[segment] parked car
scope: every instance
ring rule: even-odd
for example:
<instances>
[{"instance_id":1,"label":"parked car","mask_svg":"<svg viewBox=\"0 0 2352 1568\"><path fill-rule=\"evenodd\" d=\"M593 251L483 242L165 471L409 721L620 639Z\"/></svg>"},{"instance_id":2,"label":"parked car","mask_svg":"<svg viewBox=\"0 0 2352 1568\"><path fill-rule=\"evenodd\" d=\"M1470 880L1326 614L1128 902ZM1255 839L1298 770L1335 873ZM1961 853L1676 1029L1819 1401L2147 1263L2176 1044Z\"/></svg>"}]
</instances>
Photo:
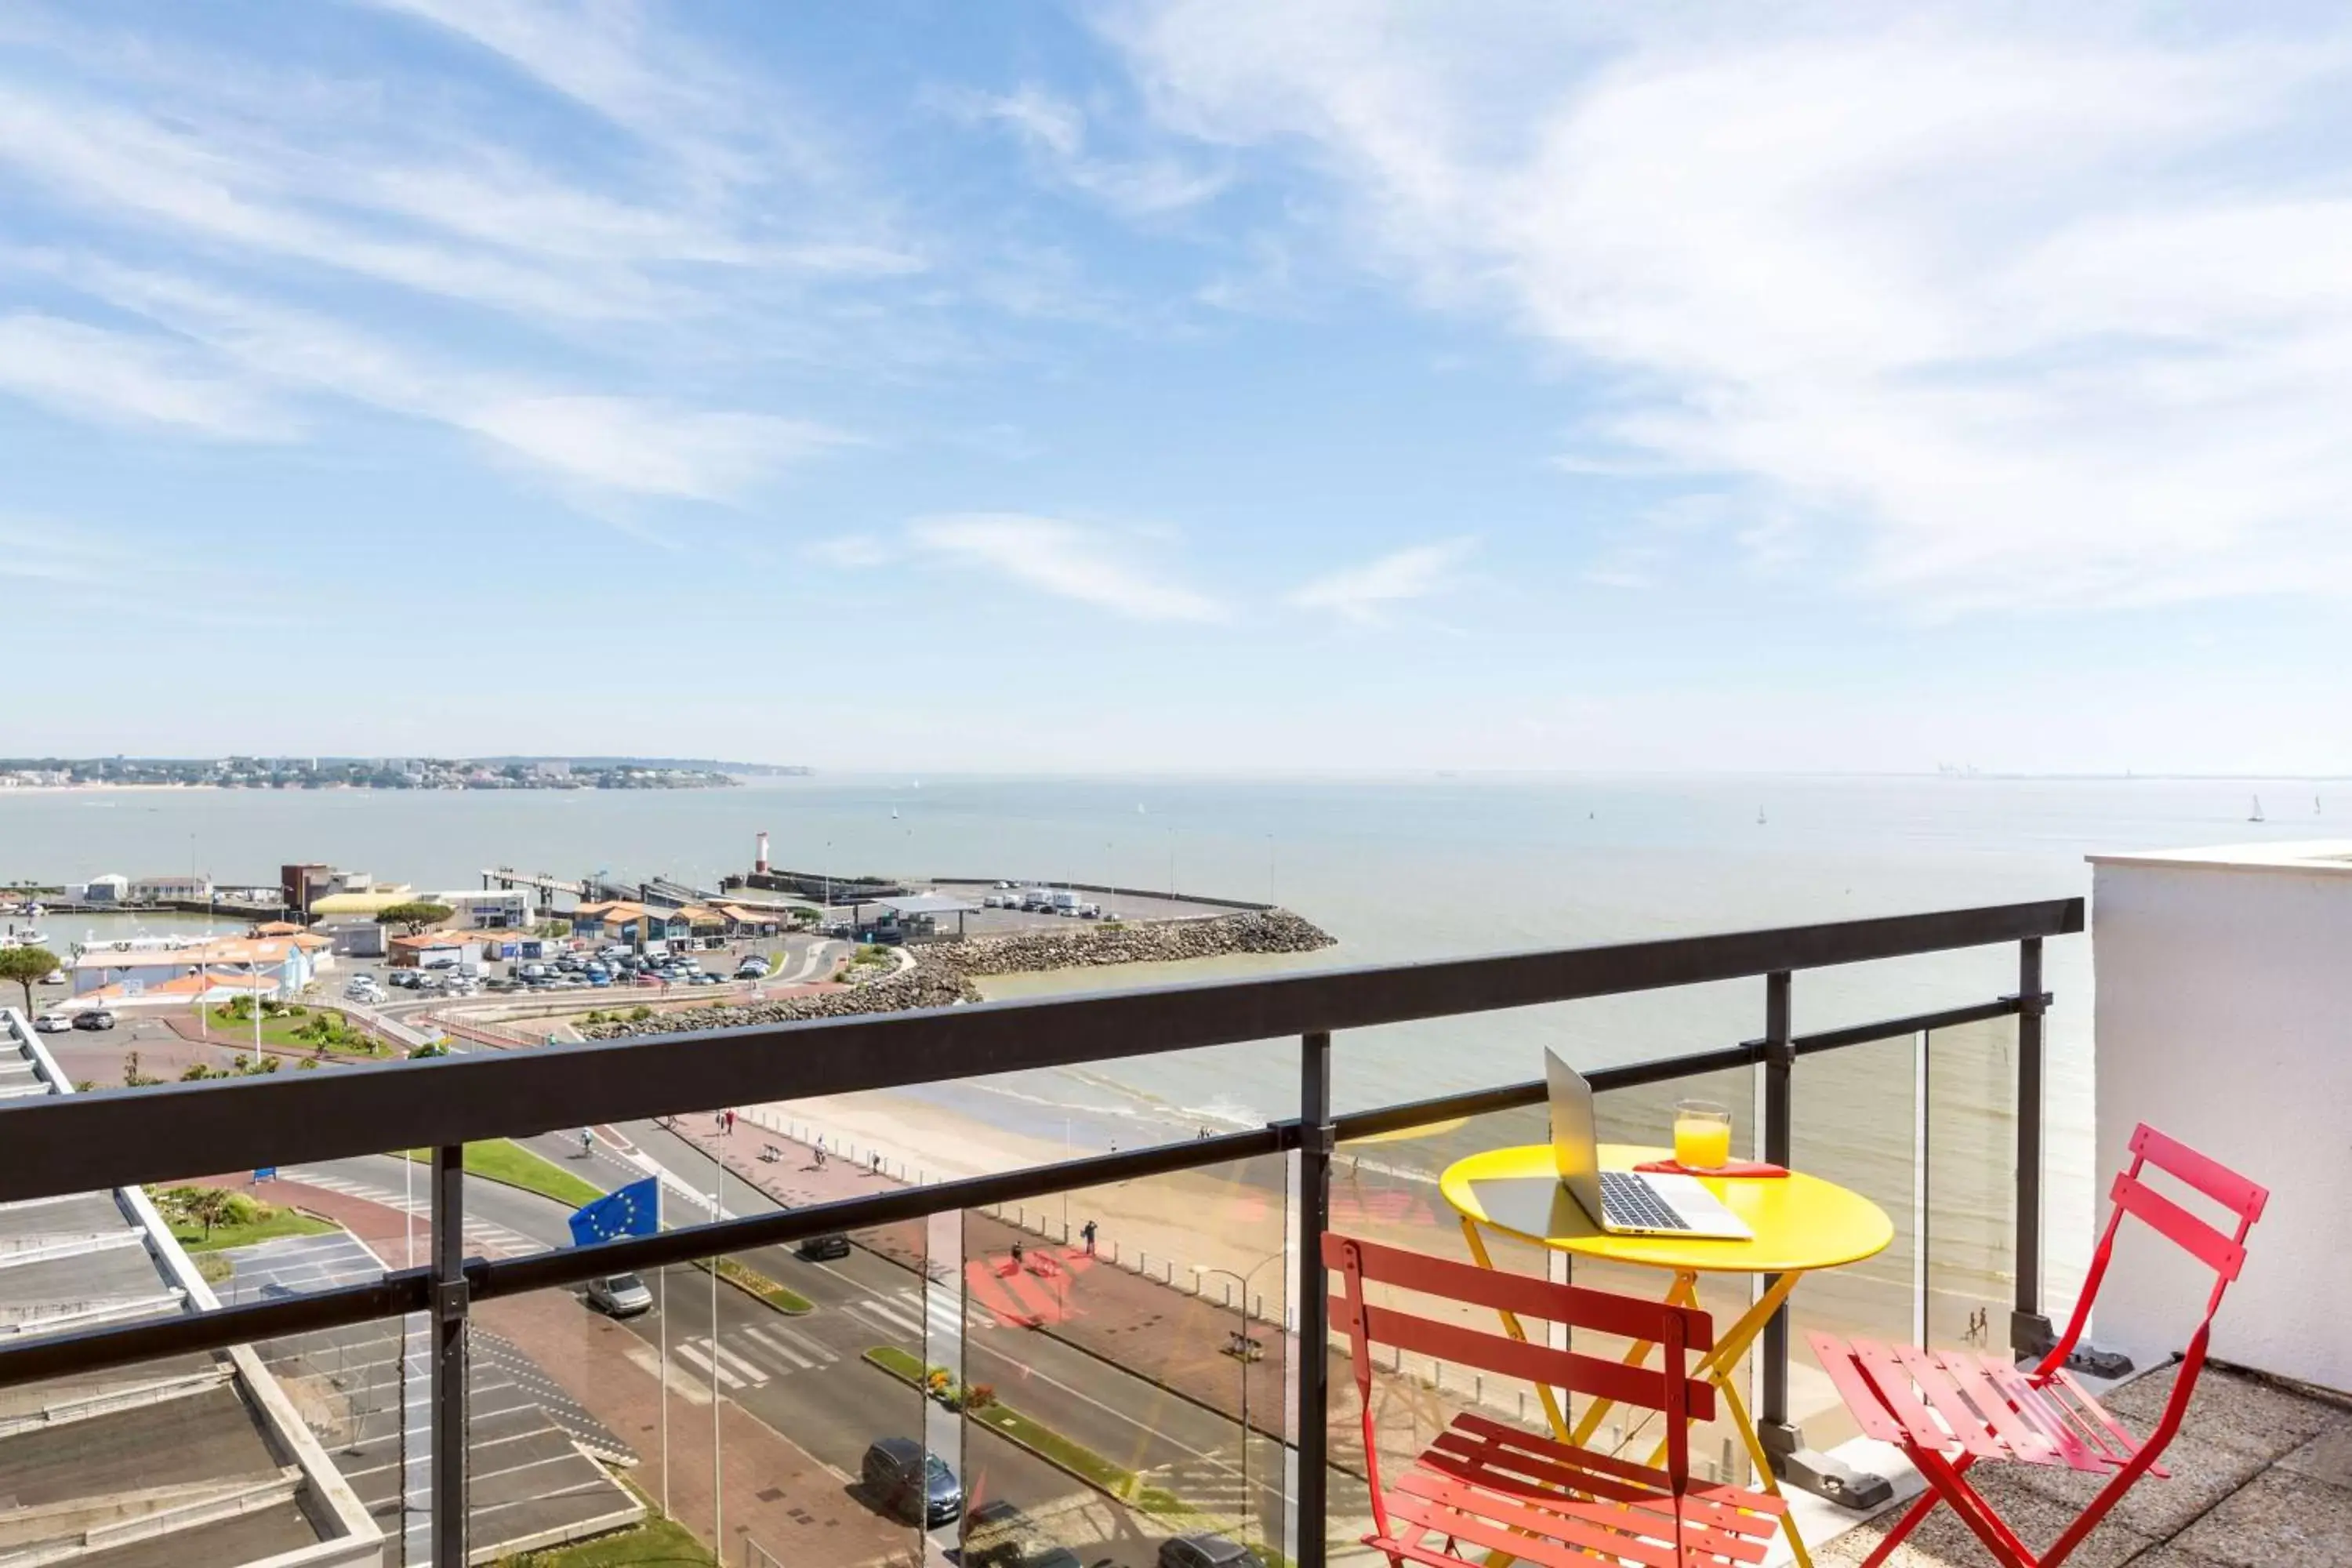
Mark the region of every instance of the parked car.
<instances>
[{"instance_id":1,"label":"parked car","mask_svg":"<svg viewBox=\"0 0 2352 1568\"><path fill-rule=\"evenodd\" d=\"M46 1033L69 1032L73 1026L72 1015L61 1010L51 1010L41 1013L35 1020L33 1025L37 1031Z\"/></svg>"},{"instance_id":2,"label":"parked car","mask_svg":"<svg viewBox=\"0 0 2352 1568\"><path fill-rule=\"evenodd\" d=\"M59 985L65 984L67 977L61 969L53 969L42 978L40 984L47 985Z\"/></svg>"},{"instance_id":3,"label":"parked car","mask_svg":"<svg viewBox=\"0 0 2352 1568\"><path fill-rule=\"evenodd\" d=\"M655 1302L650 1290L635 1274L625 1273L590 1279L586 1287L587 1299L594 1308L614 1318L634 1316L650 1310Z\"/></svg>"},{"instance_id":4,"label":"parked car","mask_svg":"<svg viewBox=\"0 0 2352 1568\"><path fill-rule=\"evenodd\" d=\"M1265 1568L1261 1559L1248 1549L1221 1535L1204 1532L1174 1537L1161 1543L1157 1558L1158 1568Z\"/></svg>"},{"instance_id":5,"label":"parked car","mask_svg":"<svg viewBox=\"0 0 2352 1568\"><path fill-rule=\"evenodd\" d=\"M804 1259L814 1261L827 1261L848 1258L852 1245L845 1233L828 1233L804 1238L795 1247L796 1255Z\"/></svg>"},{"instance_id":6,"label":"parked car","mask_svg":"<svg viewBox=\"0 0 2352 1568\"><path fill-rule=\"evenodd\" d=\"M952 1522L961 1514L964 1500L961 1485L943 1460L912 1438L887 1437L871 1443L861 1464L861 1478L868 1491L887 1510L901 1518L917 1521L927 1528Z\"/></svg>"},{"instance_id":7,"label":"parked car","mask_svg":"<svg viewBox=\"0 0 2352 1568\"><path fill-rule=\"evenodd\" d=\"M77 1030L90 1031L112 1030L116 1023L116 1016L109 1009L98 1008L77 1013L72 1019L72 1027Z\"/></svg>"}]
</instances>

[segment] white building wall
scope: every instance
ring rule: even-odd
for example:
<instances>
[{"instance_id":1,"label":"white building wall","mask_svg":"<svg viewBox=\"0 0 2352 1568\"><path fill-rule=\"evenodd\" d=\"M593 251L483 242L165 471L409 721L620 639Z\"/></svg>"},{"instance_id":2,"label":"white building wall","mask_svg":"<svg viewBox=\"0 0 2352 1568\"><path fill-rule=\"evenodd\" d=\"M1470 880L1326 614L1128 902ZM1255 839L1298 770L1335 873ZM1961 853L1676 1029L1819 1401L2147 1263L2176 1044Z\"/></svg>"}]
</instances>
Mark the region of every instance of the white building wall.
<instances>
[{"instance_id":1,"label":"white building wall","mask_svg":"<svg viewBox=\"0 0 2352 1568\"><path fill-rule=\"evenodd\" d=\"M2095 858L2094 935L2098 1155L2103 1171L2123 1169L2133 1127L2145 1121L2272 1189L2271 1205L2249 1239L2249 1262L2218 1318L2212 1351L2223 1358L2339 1389L2352 1390L2352 1333L2344 1326L2352 1288L2352 844L2259 847L2255 864L2227 851L2185 851L2181 857ZM2093 1338L2148 1363L2183 1347L2210 1286L2211 1273L2145 1227L2128 1220L2094 1322ZM2215 1208L2158 1177L2155 1184L2210 1220Z\"/></svg>"}]
</instances>

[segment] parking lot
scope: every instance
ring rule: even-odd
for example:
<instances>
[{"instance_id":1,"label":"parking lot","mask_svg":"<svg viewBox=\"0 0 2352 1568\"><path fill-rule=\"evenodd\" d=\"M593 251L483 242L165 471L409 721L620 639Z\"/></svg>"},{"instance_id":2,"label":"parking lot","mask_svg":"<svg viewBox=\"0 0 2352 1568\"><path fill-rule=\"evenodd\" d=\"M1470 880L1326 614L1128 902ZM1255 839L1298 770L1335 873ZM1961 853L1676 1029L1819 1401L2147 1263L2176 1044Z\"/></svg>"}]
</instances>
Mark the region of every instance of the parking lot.
<instances>
[{"instance_id":1,"label":"parking lot","mask_svg":"<svg viewBox=\"0 0 2352 1568\"><path fill-rule=\"evenodd\" d=\"M939 882L925 885L940 893L982 908L961 917L966 935L992 935L1099 922L1058 914L1050 910L987 908L984 901L989 895L1020 897L1043 883ZM1069 890L1079 903L1093 903L1100 912L1097 920L1117 919L1127 922L1209 918L1236 913L1234 906L1142 892L1108 892L1076 888ZM940 918L940 929L952 934L958 918L950 915ZM847 906L840 906L828 918L846 920L850 915ZM870 904L863 910L869 921L876 911Z\"/></svg>"}]
</instances>

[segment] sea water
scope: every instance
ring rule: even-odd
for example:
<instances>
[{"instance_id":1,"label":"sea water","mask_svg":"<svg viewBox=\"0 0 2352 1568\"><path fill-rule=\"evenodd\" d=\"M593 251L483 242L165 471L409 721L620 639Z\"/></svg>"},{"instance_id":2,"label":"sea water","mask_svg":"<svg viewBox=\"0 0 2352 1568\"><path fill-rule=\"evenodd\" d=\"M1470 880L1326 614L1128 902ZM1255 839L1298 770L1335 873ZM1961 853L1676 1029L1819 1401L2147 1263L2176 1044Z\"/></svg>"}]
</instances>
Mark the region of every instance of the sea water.
<instances>
[{"instance_id":1,"label":"sea water","mask_svg":"<svg viewBox=\"0 0 2352 1568\"><path fill-rule=\"evenodd\" d=\"M661 792L0 791L0 879L75 882L102 873L205 872L222 884L274 884L280 863L312 859L427 889L478 886L482 867L675 879L706 886L749 865L755 832L770 832L777 866L844 874L1072 880L1279 902L1320 923L1340 944L1319 954L1002 978L990 995L1025 995L1317 965L1403 962L2065 897L2088 892L2087 852L2326 836L2336 815L2352 815L2352 789L2299 781L1682 776L1407 777L1357 779L812 776L755 780L738 789ZM1711 1048L1762 1033L1763 984L1756 980L1348 1033L1335 1044L1335 1099L1346 1110L1536 1077L1544 1045L1587 1068ZM1087 1150L1242 1127L1296 1112L1295 1046L1270 1042L992 1079L928 1096L1009 1129ZM1801 973L1793 989L1800 1032L1982 1000L2017 988L2011 947ZM2085 936L2049 943L2053 1228L2063 1234L2090 1208L2091 963ZM1839 1109L1856 1126L1908 1116L1910 1080L1890 1072L1884 1093ZM83 938L90 919L58 915L44 922L59 942ZM2268 822L2245 821L2255 792L2271 804Z\"/></svg>"}]
</instances>

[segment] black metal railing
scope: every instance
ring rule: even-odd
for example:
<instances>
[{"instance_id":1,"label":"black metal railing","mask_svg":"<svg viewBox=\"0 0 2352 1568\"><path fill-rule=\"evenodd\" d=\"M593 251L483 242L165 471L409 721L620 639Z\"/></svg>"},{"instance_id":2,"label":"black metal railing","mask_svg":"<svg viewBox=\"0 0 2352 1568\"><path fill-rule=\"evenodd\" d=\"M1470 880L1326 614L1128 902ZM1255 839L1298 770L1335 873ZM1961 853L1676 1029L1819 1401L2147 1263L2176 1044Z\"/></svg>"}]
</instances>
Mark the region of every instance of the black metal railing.
<instances>
[{"instance_id":1,"label":"black metal railing","mask_svg":"<svg viewBox=\"0 0 2352 1568\"><path fill-rule=\"evenodd\" d=\"M1293 1243L1327 1226L1331 1156L1337 1142L1543 1103L1539 1080L1339 1115L1330 1108L1333 1036L1351 1029L1726 981L1763 979L1762 1035L1723 1048L1591 1073L1604 1092L1739 1068L1761 1072L1763 1157L1789 1161L1802 1060L1811 1055L2004 1017L2017 1018L2012 1343L2026 1352L2048 1343L2041 1293L2043 1040L2042 942L2084 930L2084 901L2074 899L1632 943L1372 967L606 1042L557 1051L498 1053L121 1094L60 1096L0 1106L0 1202L401 1149L431 1149L432 1263L352 1285L0 1346L0 1387L420 1312L431 1318L435 1562L466 1562L466 1510L437 1503L462 1491L465 1465L464 1330L471 1303L756 1247L1264 1156L1297 1153L1301 1200ZM502 1137L1283 1037L1301 1040L1298 1116L1237 1132L688 1226L642 1237L499 1259L463 1257L462 1146ZM2017 991L1939 1010L1809 1035L1792 1032L1793 975L1801 971L2012 943L2018 950ZM1295 1388L1297 1563L1320 1568L1327 1504L1327 1358L1308 1352L1286 1358ZM1783 1479L1853 1501L1867 1486L1807 1449L1788 1417L1786 1323L1777 1323L1762 1346L1760 1422ZM1298 1344L1325 1343L1328 1304L1318 1248L1297 1246Z\"/></svg>"}]
</instances>

